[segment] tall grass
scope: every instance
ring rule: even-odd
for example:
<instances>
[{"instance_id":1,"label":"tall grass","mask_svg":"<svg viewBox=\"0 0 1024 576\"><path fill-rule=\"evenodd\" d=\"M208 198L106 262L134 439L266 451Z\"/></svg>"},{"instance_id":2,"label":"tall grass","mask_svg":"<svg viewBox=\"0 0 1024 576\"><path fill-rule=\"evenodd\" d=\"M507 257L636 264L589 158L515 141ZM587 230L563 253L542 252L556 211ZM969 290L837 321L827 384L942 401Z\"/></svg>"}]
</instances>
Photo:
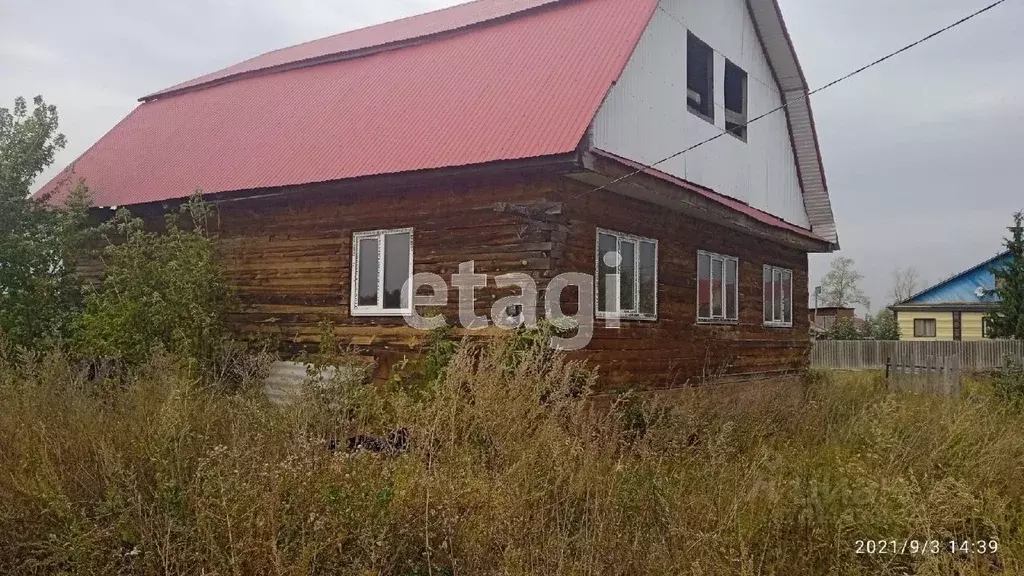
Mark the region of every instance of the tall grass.
<instances>
[{"instance_id":1,"label":"tall grass","mask_svg":"<svg viewBox=\"0 0 1024 576\"><path fill-rule=\"evenodd\" d=\"M533 344L510 338L484 348L462 344L434 383L399 381L370 386L350 371L313 383L302 401L285 409L270 405L255 387L229 394L220 386L197 380L171 358L158 356L123 380L87 383L59 353L0 365L0 573L5 574L866 574L1011 574L1024 572L1024 417L983 396L955 399L890 394L870 376L819 377L799 385L752 385L689 391L658 403L627 397L607 406L588 398L594 375ZM857 540L910 539L999 540L997 554L857 555ZM382 434L402 428L409 430L408 450L387 454L345 451L344 439L353 434Z\"/></svg>"}]
</instances>

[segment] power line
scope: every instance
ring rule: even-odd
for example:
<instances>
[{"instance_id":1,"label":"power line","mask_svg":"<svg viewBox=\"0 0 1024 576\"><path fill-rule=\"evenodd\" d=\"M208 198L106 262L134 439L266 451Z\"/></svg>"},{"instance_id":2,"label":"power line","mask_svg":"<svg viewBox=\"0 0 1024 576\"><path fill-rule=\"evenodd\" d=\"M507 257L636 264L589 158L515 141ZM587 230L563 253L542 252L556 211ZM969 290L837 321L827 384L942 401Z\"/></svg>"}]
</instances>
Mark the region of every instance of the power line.
<instances>
[{"instance_id":1,"label":"power line","mask_svg":"<svg viewBox=\"0 0 1024 576\"><path fill-rule=\"evenodd\" d=\"M601 191L615 184L633 177L659 165L678 157L733 132L739 132L752 124L787 108L791 105L808 99L813 95L835 86L841 83L924 43L973 19L993 9L1008 0L998 0L991 4L960 19L926 36L891 53L799 97L731 129L718 134L648 165L644 165L640 168L603 185L588 191L585 194Z\"/></svg>"}]
</instances>

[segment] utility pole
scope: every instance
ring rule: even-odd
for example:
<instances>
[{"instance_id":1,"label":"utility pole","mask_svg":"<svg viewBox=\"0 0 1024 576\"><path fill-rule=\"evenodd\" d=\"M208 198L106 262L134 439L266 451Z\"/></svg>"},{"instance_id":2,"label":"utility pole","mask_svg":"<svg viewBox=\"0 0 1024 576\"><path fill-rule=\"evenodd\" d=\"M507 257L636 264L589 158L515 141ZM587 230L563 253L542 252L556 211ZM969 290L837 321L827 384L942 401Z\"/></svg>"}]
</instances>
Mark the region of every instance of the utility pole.
<instances>
[{"instance_id":1,"label":"utility pole","mask_svg":"<svg viewBox=\"0 0 1024 576\"><path fill-rule=\"evenodd\" d=\"M818 322L818 318L819 298L822 288L820 285L815 287L814 292L814 301L815 305L814 318L814 323L817 328Z\"/></svg>"}]
</instances>

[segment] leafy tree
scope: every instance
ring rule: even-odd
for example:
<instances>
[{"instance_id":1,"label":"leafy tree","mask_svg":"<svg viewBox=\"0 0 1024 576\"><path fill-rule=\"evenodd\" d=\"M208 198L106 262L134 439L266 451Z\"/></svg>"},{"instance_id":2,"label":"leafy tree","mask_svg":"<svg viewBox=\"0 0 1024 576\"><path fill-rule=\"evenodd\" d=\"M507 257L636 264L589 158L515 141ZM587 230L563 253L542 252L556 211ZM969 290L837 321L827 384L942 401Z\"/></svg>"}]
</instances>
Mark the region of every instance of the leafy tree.
<instances>
[{"instance_id":1,"label":"leafy tree","mask_svg":"<svg viewBox=\"0 0 1024 576\"><path fill-rule=\"evenodd\" d=\"M32 112L24 98L16 99L13 109L0 108L0 329L13 344L34 347L42 342L69 338L82 302L75 274L75 260L82 242L88 204L88 190L81 184L70 194L63 211L48 207L43 199L29 199L30 188L36 177L53 162L55 154L65 146L65 137L58 132L57 109L38 96L34 99Z\"/></svg>"},{"instance_id":2,"label":"leafy tree","mask_svg":"<svg viewBox=\"0 0 1024 576\"><path fill-rule=\"evenodd\" d=\"M896 316L889 308L884 308L879 313L868 319L870 337L875 340L900 340L900 332Z\"/></svg>"},{"instance_id":3,"label":"leafy tree","mask_svg":"<svg viewBox=\"0 0 1024 576\"><path fill-rule=\"evenodd\" d=\"M1024 212L1017 212L1014 216L1014 226L1010 228L1012 234L1004 242L1012 257L1007 264L992 270L997 282L996 293L1000 299L999 307L989 316L990 334L992 338L1024 338Z\"/></svg>"},{"instance_id":4,"label":"leafy tree","mask_svg":"<svg viewBox=\"0 0 1024 576\"><path fill-rule=\"evenodd\" d=\"M901 269L896 269L893 273L893 286L890 295L894 303L900 303L910 299L913 295L917 293L920 277L918 271L913 266Z\"/></svg>"},{"instance_id":5,"label":"leafy tree","mask_svg":"<svg viewBox=\"0 0 1024 576\"><path fill-rule=\"evenodd\" d=\"M80 352L91 357L114 357L136 365L146 359L154 347L161 346L170 352L208 367L214 362L227 337L226 316L234 307L234 298L215 259L213 243L206 233L210 210L197 193L181 209L181 214L169 214L166 218L166 233L146 230L143 222L124 208L99 228L109 243L103 250L104 276L98 288L87 295L85 312L81 320ZM187 216L188 226L180 225L181 215Z\"/></svg>"},{"instance_id":6,"label":"leafy tree","mask_svg":"<svg viewBox=\"0 0 1024 576\"><path fill-rule=\"evenodd\" d=\"M833 260L829 271L822 281L822 291L823 305L830 307L849 307L855 304L862 304L870 307L870 301L858 285L864 276L856 270L854 260L846 257L840 257Z\"/></svg>"}]
</instances>

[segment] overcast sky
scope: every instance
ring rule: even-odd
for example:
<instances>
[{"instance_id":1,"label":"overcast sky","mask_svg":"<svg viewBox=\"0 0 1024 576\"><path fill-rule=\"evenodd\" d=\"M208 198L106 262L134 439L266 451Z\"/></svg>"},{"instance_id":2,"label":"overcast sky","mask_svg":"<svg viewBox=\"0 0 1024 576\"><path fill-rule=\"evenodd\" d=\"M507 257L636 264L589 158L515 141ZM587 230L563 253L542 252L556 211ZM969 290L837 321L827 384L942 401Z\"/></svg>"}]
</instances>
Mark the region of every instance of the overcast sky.
<instances>
[{"instance_id":1,"label":"overcast sky","mask_svg":"<svg viewBox=\"0 0 1024 576\"><path fill-rule=\"evenodd\" d=\"M990 13L812 99L842 250L839 255L855 258L875 308L887 303L894 269L913 265L930 284L996 254L1013 210L1024 208L1024 190L1018 171L1024 160L1024 38L1019 27L1024 20L1024 2L1011 0ZM140 96L275 48L459 3L452 0L182 0L152 3L135 0L53 0L37 3L5 1L0 4L0 106L10 106L16 96L41 94L60 108L61 128L70 142L49 174L74 160L134 107ZM780 0L810 84L815 88L987 4L990 0ZM811 256L812 285L825 273L832 256Z\"/></svg>"}]
</instances>

